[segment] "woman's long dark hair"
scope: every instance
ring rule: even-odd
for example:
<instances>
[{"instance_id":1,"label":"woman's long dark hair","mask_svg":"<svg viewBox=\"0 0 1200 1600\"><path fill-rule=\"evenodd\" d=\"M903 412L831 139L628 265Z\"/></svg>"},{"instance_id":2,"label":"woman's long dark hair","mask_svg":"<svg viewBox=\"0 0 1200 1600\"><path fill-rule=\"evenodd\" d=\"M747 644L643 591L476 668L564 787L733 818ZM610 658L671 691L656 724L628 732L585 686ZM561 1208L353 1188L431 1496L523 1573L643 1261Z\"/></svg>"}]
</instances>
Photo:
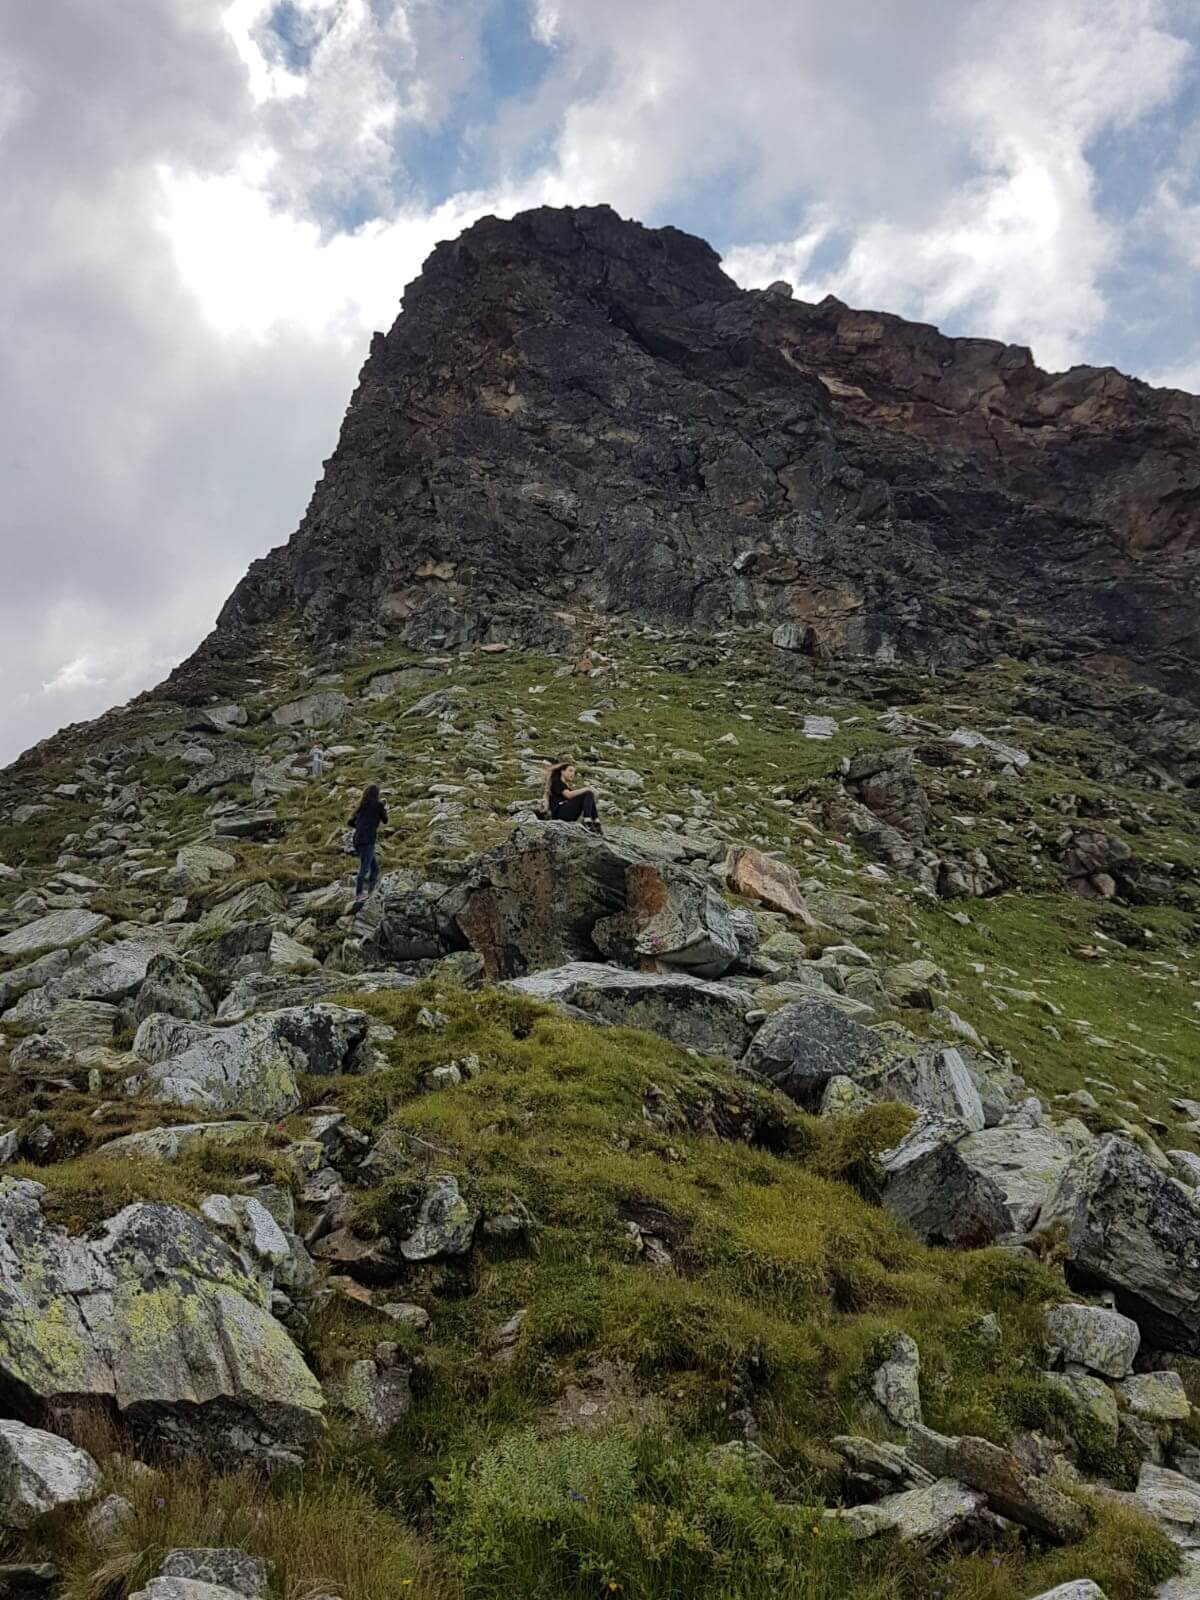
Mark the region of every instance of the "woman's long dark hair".
<instances>
[{"instance_id":1,"label":"woman's long dark hair","mask_svg":"<svg viewBox=\"0 0 1200 1600\"><path fill-rule=\"evenodd\" d=\"M380 791L378 785L371 784L364 790L359 807L359 813L369 806L378 804L380 799Z\"/></svg>"},{"instance_id":2,"label":"woman's long dark hair","mask_svg":"<svg viewBox=\"0 0 1200 1600\"><path fill-rule=\"evenodd\" d=\"M548 809L552 809L561 797L562 791L565 787L563 774L572 764L571 760L567 759L554 764L550 768L547 775L545 800Z\"/></svg>"}]
</instances>

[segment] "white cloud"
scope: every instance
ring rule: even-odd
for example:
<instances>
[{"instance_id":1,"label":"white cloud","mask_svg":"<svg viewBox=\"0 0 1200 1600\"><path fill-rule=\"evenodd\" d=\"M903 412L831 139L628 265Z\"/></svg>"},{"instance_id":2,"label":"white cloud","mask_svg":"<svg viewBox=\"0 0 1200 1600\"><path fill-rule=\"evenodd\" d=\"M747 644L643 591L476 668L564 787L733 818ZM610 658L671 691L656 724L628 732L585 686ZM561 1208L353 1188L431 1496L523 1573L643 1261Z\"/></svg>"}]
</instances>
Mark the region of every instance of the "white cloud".
<instances>
[{"instance_id":1,"label":"white cloud","mask_svg":"<svg viewBox=\"0 0 1200 1600\"><path fill-rule=\"evenodd\" d=\"M0 668L11 698L0 718L0 761L65 719L89 715L151 683L194 646L249 560L291 533L331 445L371 330L391 324L403 289L433 245L485 214L533 204L607 201L648 221L682 220L731 248L726 263L744 283L787 277L813 299L824 293L1031 343L1045 362L1093 356L1112 292L1106 274L1134 226L1160 249L1163 281L1189 283L1200 256L1200 199L1195 192L1197 134L1163 158L1154 189L1115 215L1099 195L1096 149L1169 108L1194 60L1195 16L1172 0L844 0L833 10L818 0L531 0L527 27L548 53L536 88L481 110L477 98L486 24L501 16L497 0L290 0L291 49L270 26L275 0L57 0L57 4L0 7L0 223L7 249L0 289L0 467L6 486L0 510ZM436 204L424 199L413 152L468 114L460 127L477 188L445 182ZM1193 383L1200 366L1186 355L1151 362ZM1200 349L1194 317L1174 348Z\"/></svg>"}]
</instances>

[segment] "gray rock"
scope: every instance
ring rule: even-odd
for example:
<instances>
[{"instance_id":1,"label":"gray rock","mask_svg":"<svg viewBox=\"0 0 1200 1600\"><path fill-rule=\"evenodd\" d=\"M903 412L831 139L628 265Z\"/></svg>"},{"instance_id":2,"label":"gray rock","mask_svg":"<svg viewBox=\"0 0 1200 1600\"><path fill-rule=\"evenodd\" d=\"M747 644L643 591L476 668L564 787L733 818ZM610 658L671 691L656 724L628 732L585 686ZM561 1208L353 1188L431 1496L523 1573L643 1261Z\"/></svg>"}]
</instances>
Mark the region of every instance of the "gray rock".
<instances>
[{"instance_id":1,"label":"gray rock","mask_svg":"<svg viewBox=\"0 0 1200 1600\"><path fill-rule=\"evenodd\" d=\"M815 1107L831 1077L840 1076L858 1080L882 1052L882 1042L876 1033L851 1019L833 1002L815 999L788 1004L768 1018L752 1040L746 1056L747 1064L774 1082L798 1103Z\"/></svg>"},{"instance_id":2,"label":"gray rock","mask_svg":"<svg viewBox=\"0 0 1200 1600\"><path fill-rule=\"evenodd\" d=\"M910 1055L897 1050L889 1053L875 1072L863 1075L862 1084L874 1100L896 1101L936 1115L958 1121L972 1131L982 1131L986 1124L985 1110L978 1089L959 1049L923 1046Z\"/></svg>"},{"instance_id":3,"label":"gray rock","mask_svg":"<svg viewBox=\"0 0 1200 1600\"><path fill-rule=\"evenodd\" d=\"M102 1548L116 1541L124 1529L135 1515L134 1506L120 1494L110 1494L94 1506L84 1518L84 1527L91 1543ZM0 1596L4 1591L0 1587Z\"/></svg>"},{"instance_id":4,"label":"gray rock","mask_svg":"<svg viewBox=\"0 0 1200 1600\"><path fill-rule=\"evenodd\" d=\"M272 1123L260 1121L233 1121L227 1122L186 1124L143 1131L119 1137L104 1144L95 1152L97 1156L170 1161L205 1145L225 1146L261 1137L270 1131Z\"/></svg>"},{"instance_id":5,"label":"gray rock","mask_svg":"<svg viewBox=\"0 0 1200 1600\"><path fill-rule=\"evenodd\" d=\"M1089 1579L1076 1579L1062 1584L1033 1598L1033 1600L1108 1600L1104 1592L1096 1583Z\"/></svg>"},{"instance_id":6,"label":"gray rock","mask_svg":"<svg viewBox=\"0 0 1200 1600\"><path fill-rule=\"evenodd\" d=\"M248 715L244 708L236 704L226 704L202 708L196 715L203 723L219 731L225 731L231 728L245 726L248 721Z\"/></svg>"},{"instance_id":7,"label":"gray rock","mask_svg":"<svg viewBox=\"0 0 1200 1600\"><path fill-rule=\"evenodd\" d=\"M260 1600L269 1593L270 1567L266 1561L230 1547L198 1547L176 1549L169 1552L160 1569L159 1577L186 1579L207 1584L223 1585L249 1600Z\"/></svg>"},{"instance_id":8,"label":"gray rock","mask_svg":"<svg viewBox=\"0 0 1200 1600\"><path fill-rule=\"evenodd\" d=\"M739 959L740 945L730 909L713 888L685 869L639 864L625 868L625 910L595 922L591 939L600 952L629 966L645 967L648 963L710 979L720 978Z\"/></svg>"},{"instance_id":9,"label":"gray rock","mask_svg":"<svg viewBox=\"0 0 1200 1600\"><path fill-rule=\"evenodd\" d=\"M302 1074L329 1075L360 1070L369 1021L365 1013L322 1004L262 1013L226 1028L212 1028L177 1053L147 1066L144 1071L126 1082L127 1091L166 1104L201 1107L216 1113L240 1112L252 1117L279 1118L300 1106L298 1078ZM135 1053L139 1053L140 1028L135 1040Z\"/></svg>"},{"instance_id":10,"label":"gray rock","mask_svg":"<svg viewBox=\"0 0 1200 1600\"><path fill-rule=\"evenodd\" d=\"M935 1479L896 1444L853 1436L837 1436L830 1443L845 1462L845 1476L851 1487L869 1493L873 1499L881 1494L930 1485Z\"/></svg>"},{"instance_id":11,"label":"gray rock","mask_svg":"<svg viewBox=\"0 0 1200 1600\"><path fill-rule=\"evenodd\" d=\"M826 1519L837 1522L856 1540L894 1532L901 1541L931 1550L943 1544L976 1518L986 1505L984 1495L952 1479L940 1479L930 1484L887 1497L873 1505L864 1505L825 1512Z\"/></svg>"},{"instance_id":12,"label":"gray rock","mask_svg":"<svg viewBox=\"0 0 1200 1600\"><path fill-rule=\"evenodd\" d=\"M451 1175L442 1175L431 1180L424 1195L413 1232L400 1243L400 1250L406 1261L423 1262L446 1256L464 1255L470 1251L480 1215L461 1195L457 1179Z\"/></svg>"},{"instance_id":13,"label":"gray rock","mask_svg":"<svg viewBox=\"0 0 1200 1600\"><path fill-rule=\"evenodd\" d=\"M0 938L0 956L32 958L53 950L70 949L104 932L111 920L103 914L83 909L66 909L51 912Z\"/></svg>"},{"instance_id":14,"label":"gray rock","mask_svg":"<svg viewBox=\"0 0 1200 1600\"><path fill-rule=\"evenodd\" d=\"M959 1148L970 1133L963 1123L922 1115L899 1145L880 1156L884 1179L882 1202L886 1209L928 1243L976 1247L993 1242L1012 1230L1012 1219L999 1186L989 1177L977 1173L960 1157Z\"/></svg>"},{"instance_id":15,"label":"gray rock","mask_svg":"<svg viewBox=\"0 0 1200 1600\"><path fill-rule=\"evenodd\" d=\"M245 1597L223 1585L216 1585L201 1581L171 1577L156 1577L149 1582L145 1588L130 1596L128 1600L245 1600Z\"/></svg>"},{"instance_id":16,"label":"gray rock","mask_svg":"<svg viewBox=\"0 0 1200 1600\"><path fill-rule=\"evenodd\" d=\"M305 697L276 708L271 714L271 719L276 725L285 726L324 727L345 720L351 709L350 703L346 696L338 691L326 690Z\"/></svg>"},{"instance_id":17,"label":"gray rock","mask_svg":"<svg viewBox=\"0 0 1200 1600\"><path fill-rule=\"evenodd\" d=\"M932 1010L939 1004L937 997L948 989L947 975L931 961L921 959L899 964L886 970L882 979L885 990L897 1005Z\"/></svg>"},{"instance_id":18,"label":"gray rock","mask_svg":"<svg viewBox=\"0 0 1200 1600\"><path fill-rule=\"evenodd\" d=\"M1175 1371L1157 1371L1127 1377L1117 1385L1117 1393L1132 1414L1150 1421L1167 1423L1186 1420L1192 1413L1181 1376Z\"/></svg>"},{"instance_id":19,"label":"gray rock","mask_svg":"<svg viewBox=\"0 0 1200 1600\"><path fill-rule=\"evenodd\" d=\"M1180 1181L1193 1188L1200 1188L1200 1157L1191 1152L1182 1150L1170 1150L1165 1153L1175 1175Z\"/></svg>"},{"instance_id":20,"label":"gray rock","mask_svg":"<svg viewBox=\"0 0 1200 1600\"><path fill-rule=\"evenodd\" d=\"M380 1365L376 1360L367 1358L351 1362L341 1374L326 1383L326 1393L329 1400L354 1416L370 1436L382 1438L392 1431L412 1406L409 1368L393 1365Z\"/></svg>"},{"instance_id":21,"label":"gray rock","mask_svg":"<svg viewBox=\"0 0 1200 1600\"><path fill-rule=\"evenodd\" d=\"M1158 1524L1171 1540L1185 1551L1200 1551L1200 1485L1174 1471L1146 1462L1141 1466L1135 1496L1137 1507Z\"/></svg>"},{"instance_id":22,"label":"gray rock","mask_svg":"<svg viewBox=\"0 0 1200 1600\"><path fill-rule=\"evenodd\" d=\"M506 987L534 998L563 1005L611 1024L640 1028L662 1035L676 1044L706 1053L737 1058L743 1054L751 1033L745 1021L748 1005L747 996L740 989L679 974L648 974L580 962L509 982Z\"/></svg>"},{"instance_id":23,"label":"gray rock","mask_svg":"<svg viewBox=\"0 0 1200 1600\"><path fill-rule=\"evenodd\" d=\"M134 994L145 979L149 965L163 945L148 939L124 940L104 945L73 962L68 970L50 984L50 991L55 998L73 998L113 1002L118 1002Z\"/></svg>"},{"instance_id":24,"label":"gray rock","mask_svg":"<svg viewBox=\"0 0 1200 1600\"><path fill-rule=\"evenodd\" d=\"M110 1407L141 1435L171 1449L200 1450L237 1457L292 1456L321 1432L321 1392L299 1353L267 1309L269 1291L199 1219L175 1207L141 1202L127 1207L88 1237L71 1236L47 1223L40 1210L41 1184L0 1178L0 1382L49 1407L91 1400Z\"/></svg>"},{"instance_id":25,"label":"gray rock","mask_svg":"<svg viewBox=\"0 0 1200 1600\"><path fill-rule=\"evenodd\" d=\"M1139 1323L1143 1337L1164 1348L1200 1355L1200 1204L1173 1180L1159 1173L1146 1157L1126 1140L1110 1135L1075 1156L1063 1172L1055 1190L1042 1207L1038 1228L1062 1227L1070 1269L1115 1291L1118 1304Z\"/></svg>"},{"instance_id":26,"label":"gray rock","mask_svg":"<svg viewBox=\"0 0 1200 1600\"><path fill-rule=\"evenodd\" d=\"M932 1473L952 1476L986 1496L989 1507L998 1514L1056 1542L1072 1543L1084 1536L1089 1524L1088 1511L1049 1479L1028 1471L1012 1453L981 1438L966 1436L950 1438L919 1426L909 1431L908 1452Z\"/></svg>"},{"instance_id":27,"label":"gray rock","mask_svg":"<svg viewBox=\"0 0 1200 1600\"><path fill-rule=\"evenodd\" d=\"M1107 1307L1080 1304L1049 1306L1044 1313L1051 1360L1080 1366L1113 1379L1123 1378L1131 1371L1140 1343L1140 1331L1134 1321Z\"/></svg>"},{"instance_id":28,"label":"gray rock","mask_svg":"<svg viewBox=\"0 0 1200 1600\"><path fill-rule=\"evenodd\" d=\"M102 1474L91 1456L56 1435L19 1422L0 1420L0 1528L24 1529L52 1510L92 1499L99 1492ZM4 1292L0 1285L0 1305Z\"/></svg>"},{"instance_id":29,"label":"gray rock","mask_svg":"<svg viewBox=\"0 0 1200 1600\"><path fill-rule=\"evenodd\" d=\"M160 953L152 958L146 970L145 979L138 991L133 1010L134 1021L140 1023L152 1014L167 1015L190 1021L205 1022L213 1016L216 1007L197 977L187 969L179 958L170 953Z\"/></svg>"},{"instance_id":30,"label":"gray rock","mask_svg":"<svg viewBox=\"0 0 1200 1600\"><path fill-rule=\"evenodd\" d=\"M886 1422L904 1430L922 1422L919 1380L920 1370L920 1355L915 1341L907 1334L898 1334L886 1358L870 1377L871 1399Z\"/></svg>"},{"instance_id":31,"label":"gray rock","mask_svg":"<svg viewBox=\"0 0 1200 1600\"><path fill-rule=\"evenodd\" d=\"M1119 1414L1116 1397L1110 1385L1102 1378L1079 1372L1052 1372L1045 1375L1045 1382L1066 1396L1075 1413L1085 1419L1091 1431L1098 1432L1110 1446L1117 1446L1119 1431Z\"/></svg>"},{"instance_id":32,"label":"gray rock","mask_svg":"<svg viewBox=\"0 0 1200 1600\"><path fill-rule=\"evenodd\" d=\"M981 1179L993 1182L1001 1195L1010 1220L1008 1231L1023 1232L1032 1228L1044 1202L1051 1193L1072 1157L1072 1148L1050 1128L1026 1128L1007 1125L970 1133L958 1146L959 1159Z\"/></svg>"},{"instance_id":33,"label":"gray rock","mask_svg":"<svg viewBox=\"0 0 1200 1600\"><path fill-rule=\"evenodd\" d=\"M0 1012L7 1010L26 993L40 989L64 973L71 963L70 953L65 950L54 950L23 966L0 973Z\"/></svg>"}]
</instances>

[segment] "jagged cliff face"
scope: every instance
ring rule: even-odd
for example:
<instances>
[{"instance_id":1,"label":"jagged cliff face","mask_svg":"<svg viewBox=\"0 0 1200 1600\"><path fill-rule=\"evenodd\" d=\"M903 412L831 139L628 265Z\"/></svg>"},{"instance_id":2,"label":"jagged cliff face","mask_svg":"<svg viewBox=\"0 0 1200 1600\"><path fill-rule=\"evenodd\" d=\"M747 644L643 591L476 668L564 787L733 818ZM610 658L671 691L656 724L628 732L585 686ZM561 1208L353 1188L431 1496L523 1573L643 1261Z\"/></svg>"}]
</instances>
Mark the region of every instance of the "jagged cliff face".
<instances>
[{"instance_id":1,"label":"jagged cliff face","mask_svg":"<svg viewBox=\"0 0 1200 1600\"><path fill-rule=\"evenodd\" d=\"M1194 698L1200 686L1200 400L1088 367L1048 376L1019 347L941 336L935 329L827 301L812 307L776 291L739 291L706 243L673 229L650 230L598 209L530 211L507 223L488 218L432 254L389 335L375 336L335 452L292 541L256 563L229 601L199 659L237 655L245 629L297 617L310 644L363 644L387 635L418 647L515 638L553 642L559 610L591 610L691 625L791 624L790 641L810 650L959 666L1000 654L1083 659Z\"/></svg>"}]
</instances>

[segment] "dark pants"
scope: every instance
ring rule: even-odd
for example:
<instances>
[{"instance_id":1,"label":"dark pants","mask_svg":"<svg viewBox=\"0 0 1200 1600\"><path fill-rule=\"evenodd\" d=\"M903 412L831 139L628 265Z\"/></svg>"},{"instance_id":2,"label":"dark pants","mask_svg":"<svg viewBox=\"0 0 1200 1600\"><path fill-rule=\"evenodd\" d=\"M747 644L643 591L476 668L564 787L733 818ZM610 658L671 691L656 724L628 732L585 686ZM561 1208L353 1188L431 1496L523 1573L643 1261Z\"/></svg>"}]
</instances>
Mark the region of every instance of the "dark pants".
<instances>
[{"instance_id":1,"label":"dark pants","mask_svg":"<svg viewBox=\"0 0 1200 1600\"><path fill-rule=\"evenodd\" d=\"M358 848L359 868L356 883L356 898L363 898L365 888L367 894L373 891L380 875L380 870L376 855L376 845L372 844Z\"/></svg>"},{"instance_id":2,"label":"dark pants","mask_svg":"<svg viewBox=\"0 0 1200 1600\"><path fill-rule=\"evenodd\" d=\"M560 801L553 811L553 819L571 822L583 820L594 821L599 819L595 798L590 790L573 798Z\"/></svg>"}]
</instances>

